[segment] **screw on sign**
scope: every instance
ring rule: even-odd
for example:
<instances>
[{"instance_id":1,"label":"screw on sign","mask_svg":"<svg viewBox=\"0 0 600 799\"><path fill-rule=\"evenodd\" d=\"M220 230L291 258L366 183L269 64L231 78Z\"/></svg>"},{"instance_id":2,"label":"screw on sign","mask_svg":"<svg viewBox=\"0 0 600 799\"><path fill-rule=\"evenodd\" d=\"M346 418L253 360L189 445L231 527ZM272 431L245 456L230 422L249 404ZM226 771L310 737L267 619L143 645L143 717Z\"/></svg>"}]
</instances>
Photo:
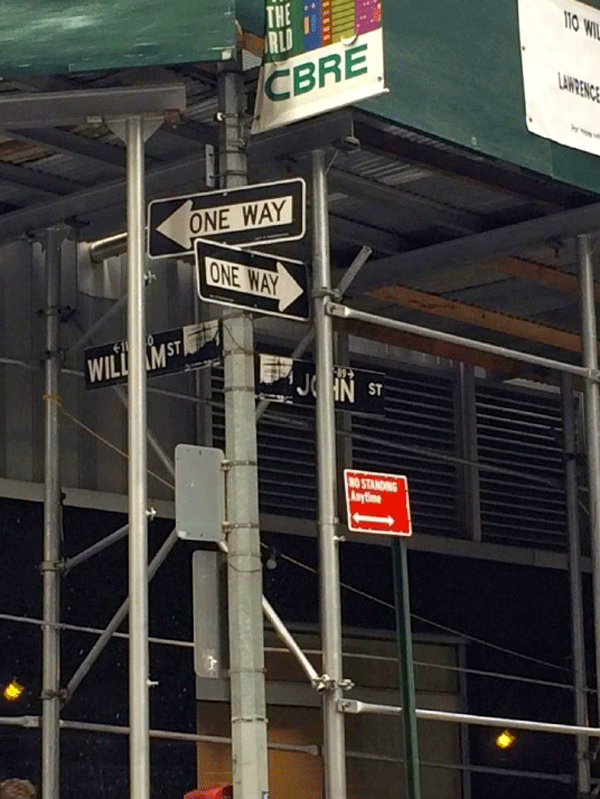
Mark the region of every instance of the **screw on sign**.
<instances>
[{"instance_id":1,"label":"screw on sign","mask_svg":"<svg viewBox=\"0 0 600 799\"><path fill-rule=\"evenodd\" d=\"M346 469L344 473L348 527L349 531L400 536L410 536L412 532L407 480L405 476Z\"/></svg>"}]
</instances>

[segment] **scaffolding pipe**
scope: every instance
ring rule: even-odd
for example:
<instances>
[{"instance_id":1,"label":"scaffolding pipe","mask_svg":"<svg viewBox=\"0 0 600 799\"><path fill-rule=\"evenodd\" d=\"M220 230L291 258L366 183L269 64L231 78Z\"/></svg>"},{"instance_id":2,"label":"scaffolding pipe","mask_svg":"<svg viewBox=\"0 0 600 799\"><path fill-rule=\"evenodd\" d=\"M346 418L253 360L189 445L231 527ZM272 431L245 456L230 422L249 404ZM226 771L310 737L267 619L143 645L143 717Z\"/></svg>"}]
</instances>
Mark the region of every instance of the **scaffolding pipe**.
<instances>
[{"instance_id":1,"label":"scaffolding pipe","mask_svg":"<svg viewBox=\"0 0 600 799\"><path fill-rule=\"evenodd\" d=\"M583 735L591 737L600 738L600 727L589 727L548 722L542 722L501 717L481 716L456 712L416 708L416 718L428 721L440 721L491 727L505 727L532 731L566 735ZM402 714L402 707L365 702L358 700L343 699L339 703L340 710L345 713L352 714L361 714L366 713L397 716Z\"/></svg>"},{"instance_id":2,"label":"scaffolding pipe","mask_svg":"<svg viewBox=\"0 0 600 799\"><path fill-rule=\"evenodd\" d=\"M591 368L567 363L472 339L406 322L364 312L330 301L327 305L327 313L334 317L345 319L352 319L383 327L423 336L429 338L455 344L491 354L521 361L550 370L570 373L574 375L588 379L593 382L600 379L597 367Z\"/></svg>"},{"instance_id":3,"label":"scaffolding pipe","mask_svg":"<svg viewBox=\"0 0 600 799\"><path fill-rule=\"evenodd\" d=\"M570 593L572 650L573 656L574 718L577 726L587 726L588 722L585 650L580 538L578 501L574 398L573 389L573 377L563 372L561 376L561 388L565 484L565 491L567 510L568 562ZM590 764L587 737L577 736L575 741L576 751L576 777L578 794L582 797L588 796L591 788L590 777Z\"/></svg>"},{"instance_id":4,"label":"scaffolding pipe","mask_svg":"<svg viewBox=\"0 0 600 799\"><path fill-rule=\"evenodd\" d=\"M129 525L125 525L120 528L86 549L71 558L66 559L64 563L64 575L76 566L89 559L123 538L128 535Z\"/></svg>"},{"instance_id":5,"label":"scaffolding pipe","mask_svg":"<svg viewBox=\"0 0 600 799\"><path fill-rule=\"evenodd\" d=\"M129 705L131 724L129 747L130 799L148 799L150 792L149 717L148 591L147 494L147 456L146 437L147 427L145 285L144 279L145 265L144 226L145 204L144 122L140 115L126 118L127 182L128 278L127 282L128 412L129 578L130 628L129 651Z\"/></svg>"},{"instance_id":6,"label":"scaffolding pipe","mask_svg":"<svg viewBox=\"0 0 600 799\"><path fill-rule=\"evenodd\" d=\"M122 254L127 251L128 236L127 232L121 232L94 242L88 243L88 253L90 260L94 263L98 264L109 258Z\"/></svg>"},{"instance_id":7,"label":"scaffolding pipe","mask_svg":"<svg viewBox=\"0 0 600 799\"><path fill-rule=\"evenodd\" d=\"M0 717L0 726L15 726L27 728L38 728L40 725L39 717L35 716L16 716L14 717Z\"/></svg>"},{"instance_id":8,"label":"scaffolding pipe","mask_svg":"<svg viewBox=\"0 0 600 799\"><path fill-rule=\"evenodd\" d=\"M422 761L422 766L431 768L520 777L560 782L566 784L573 784L573 778L569 775L527 771L461 764ZM212 743L230 745L232 739L222 736L215 736L160 730L150 730L150 738L199 743ZM129 727L67 720L61 720L61 728L76 731L85 731L112 734L128 734ZM316 744L300 745L277 743L269 743L268 748L274 750L300 752L315 756L320 756L320 748ZM18 726L26 728L37 728L40 724L37 716L22 716L20 717L0 717L0 726ZM346 756L353 759L402 764L404 760L394 757L347 750Z\"/></svg>"},{"instance_id":9,"label":"scaffolding pipe","mask_svg":"<svg viewBox=\"0 0 600 799\"><path fill-rule=\"evenodd\" d=\"M162 730L151 730L149 733L151 738L196 743L201 742L231 745L231 737L218 736ZM60 724L66 729L115 734L128 734L130 728L126 726L64 720ZM276 750L299 752L314 755L319 755L319 749L317 745L301 745L278 743L269 743L268 748Z\"/></svg>"},{"instance_id":10,"label":"scaffolding pipe","mask_svg":"<svg viewBox=\"0 0 600 799\"><path fill-rule=\"evenodd\" d=\"M0 364L6 365L17 366L26 369L30 371L38 371L39 367L39 363L28 363L18 359L2 356L0 356Z\"/></svg>"},{"instance_id":11,"label":"scaffolding pipe","mask_svg":"<svg viewBox=\"0 0 600 799\"><path fill-rule=\"evenodd\" d=\"M342 633L336 495L337 477L335 435L335 413L332 374L334 365L332 321L326 310L332 292L331 281L326 172L324 150L314 150L312 155L313 263L313 284L317 395L315 416L318 500L317 522L318 529L321 627L322 635L323 667L328 687L323 696L325 796L329 799L346 799L345 741L345 720L337 705L343 694Z\"/></svg>"},{"instance_id":12,"label":"scaffolding pipe","mask_svg":"<svg viewBox=\"0 0 600 799\"><path fill-rule=\"evenodd\" d=\"M322 686L322 681L318 673L286 627L278 615L264 595L262 596L262 602L263 613L273 627L276 633L287 648L296 658L312 685L318 688Z\"/></svg>"},{"instance_id":13,"label":"scaffolding pipe","mask_svg":"<svg viewBox=\"0 0 600 799\"><path fill-rule=\"evenodd\" d=\"M130 597L127 597L119 608L90 651L73 675L66 688L67 700L71 698L74 692L88 673L95 662L127 615L129 608ZM178 539L177 533L174 529L163 543L149 565L147 570L148 580L151 580L174 546ZM128 638L131 638L131 630Z\"/></svg>"},{"instance_id":14,"label":"scaffolding pipe","mask_svg":"<svg viewBox=\"0 0 600 799\"><path fill-rule=\"evenodd\" d=\"M586 444L587 454L592 572L596 671L596 687L600 690L600 390L597 382L586 378L584 386L584 404L586 428ZM584 367L594 373L598 368L597 334L593 268L590 235L577 236L576 242L577 256L580 272L583 360ZM600 704L600 694L598 700Z\"/></svg>"},{"instance_id":15,"label":"scaffolding pipe","mask_svg":"<svg viewBox=\"0 0 600 799\"><path fill-rule=\"evenodd\" d=\"M52 228L46 232L45 247L46 279L45 394L44 516L42 578L43 583L42 676L42 718L41 749L42 799L56 799L59 793L60 741L59 717L60 713L60 631L57 626L60 619L60 549L62 518L60 474L59 407L57 400L59 396L60 348L61 248L64 235L62 229Z\"/></svg>"}]
</instances>

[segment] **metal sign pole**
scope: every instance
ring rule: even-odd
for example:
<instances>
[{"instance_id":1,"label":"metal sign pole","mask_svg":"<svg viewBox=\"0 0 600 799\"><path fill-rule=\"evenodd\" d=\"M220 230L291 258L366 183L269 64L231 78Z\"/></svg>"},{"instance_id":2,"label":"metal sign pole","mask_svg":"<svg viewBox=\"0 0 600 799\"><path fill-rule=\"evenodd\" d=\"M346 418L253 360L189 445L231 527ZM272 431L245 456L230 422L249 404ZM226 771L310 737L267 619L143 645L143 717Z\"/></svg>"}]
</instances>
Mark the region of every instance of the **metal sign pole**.
<instances>
[{"instance_id":1,"label":"metal sign pole","mask_svg":"<svg viewBox=\"0 0 600 799\"><path fill-rule=\"evenodd\" d=\"M265 799L268 795L267 736L264 667L264 643L262 609L262 567L260 555L256 428L255 415L254 364L254 341L252 317L247 313L229 309L223 315L223 351L227 472L228 576L233 789L236 799ZM237 65L223 65L218 79L221 126L219 165L222 188L234 188L245 184L247 179L244 122L244 93L243 76Z\"/></svg>"},{"instance_id":2,"label":"metal sign pole","mask_svg":"<svg viewBox=\"0 0 600 799\"><path fill-rule=\"evenodd\" d=\"M561 376L561 387L565 483L565 490L567 510L568 560L571 607L571 628L573 659L574 698L575 722L578 726L586 726L588 722L584 624L581 565L581 554L577 476L575 418L575 406L572 375L564 373ZM590 794L590 777L589 739L583 736L578 736L575 741L576 749L576 773L578 794L581 798Z\"/></svg>"},{"instance_id":3,"label":"metal sign pole","mask_svg":"<svg viewBox=\"0 0 600 799\"><path fill-rule=\"evenodd\" d=\"M339 539L337 535L335 417L332 375L333 365L333 338L331 317L326 313L326 304L330 301L331 288L327 194L324 154L322 150L315 150L312 155L313 221L313 272L317 394L315 423L316 429L316 453L318 477L318 521L323 669L329 681L323 699L326 798L331 799L344 799L346 794L345 741L344 715L337 707L343 695L342 636L338 545Z\"/></svg>"},{"instance_id":4,"label":"metal sign pole","mask_svg":"<svg viewBox=\"0 0 600 799\"><path fill-rule=\"evenodd\" d=\"M585 381L584 397L585 401L586 439L589 493L590 532L592 564L594 621L597 685L600 685L600 385L589 376ZM594 279L590 235L576 237L578 263L580 271L582 330L583 366L591 370L598 370L597 330L594 291ZM600 693L596 699L600 700Z\"/></svg>"},{"instance_id":5,"label":"metal sign pole","mask_svg":"<svg viewBox=\"0 0 600 799\"><path fill-rule=\"evenodd\" d=\"M392 554L399 666L399 671L402 705L403 744L405 767L405 779L407 790L407 799L421 799L418 739L417 731L416 714L414 668L410 614L410 606L406 542L395 537L392 541Z\"/></svg>"},{"instance_id":6,"label":"metal sign pole","mask_svg":"<svg viewBox=\"0 0 600 799\"><path fill-rule=\"evenodd\" d=\"M129 671L130 741L130 799L148 799L150 792L149 715L148 679L149 675L148 634L148 580L146 405L145 286L144 278L145 264L144 220L145 204L144 167L144 122L141 116L127 117L125 129L127 152L128 295L127 316L128 348L128 419L129 545L129 587L130 609Z\"/></svg>"},{"instance_id":7,"label":"metal sign pole","mask_svg":"<svg viewBox=\"0 0 600 799\"><path fill-rule=\"evenodd\" d=\"M42 751L42 799L56 799L59 795L60 730L60 633L57 625L60 619L60 545L62 525L59 450L59 404L60 345L59 340L61 277L61 246L64 235L62 230L54 228L47 230L45 244L46 276L45 405L45 472L44 495L44 530L42 571L43 577L43 636L42 719L41 747Z\"/></svg>"}]
</instances>

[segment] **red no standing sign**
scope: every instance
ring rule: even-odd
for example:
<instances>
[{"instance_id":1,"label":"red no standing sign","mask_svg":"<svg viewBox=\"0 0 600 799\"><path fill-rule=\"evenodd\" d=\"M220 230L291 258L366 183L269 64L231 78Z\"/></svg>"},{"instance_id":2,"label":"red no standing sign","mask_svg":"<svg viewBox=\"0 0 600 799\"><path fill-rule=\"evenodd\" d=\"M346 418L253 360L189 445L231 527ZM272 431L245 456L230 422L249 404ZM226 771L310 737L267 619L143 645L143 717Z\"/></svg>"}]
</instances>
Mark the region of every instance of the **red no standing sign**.
<instances>
[{"instance_id":1,"label":"red no standing sign","mask_svg":"<svg viewBox=\"0 0 600 799\"><path fill-rule=\"evenodd\" d=\"M403 536L410 536L412 532L407 481L405 476L350 470L344 470L348 530L358 532Z\"/></svg>"}]
</instances>

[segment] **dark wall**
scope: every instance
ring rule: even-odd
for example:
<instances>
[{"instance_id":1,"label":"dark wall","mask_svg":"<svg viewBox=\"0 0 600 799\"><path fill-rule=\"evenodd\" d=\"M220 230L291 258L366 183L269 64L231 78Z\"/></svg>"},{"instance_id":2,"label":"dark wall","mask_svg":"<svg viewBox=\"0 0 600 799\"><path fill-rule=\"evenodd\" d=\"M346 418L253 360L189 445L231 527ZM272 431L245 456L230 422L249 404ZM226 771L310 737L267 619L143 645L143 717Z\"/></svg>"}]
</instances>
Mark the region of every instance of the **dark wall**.
<instances>
[{"instance_id":1,"label":"dark wall","mask_svg":"<svg viewBox=\"0 0 600 799\"><path fill-rule=\"evenodd\" d=\"M467 647L468 668L568 684L570 678L569 594L566 573L412 552L409 556L414 631L441 632L423 618L498 646L499 650L473 641ZM0 499L0 613L41 617L40 574L42 519L40 505ZM61 799L84 795L99 799L127 792L127 737L63 731ZM126 595L127 552L124 540L64 577L62 591L62 615L66 623L103 628ZM317 623L317 575L285 559L284 555L316 568L315 541L291 536L265 536L265 542L275 548L277 567L264 570L265 594L289 623ZM469 710L474 713L565 722L573 722L571 690L469 674ZM193 665L191 649L151 645L151 677L160 683L151 693L151 724L155 728L194 732L195 726ZM127 725L127 640L114 638L64 711L64 718ZM515 746L503 755L493 744L494 730L471 727L471 753L473 762L482 766L570 774L573 766L573 741L568 737L520 732ZM191 641L191 545L179 542L151 584L150 635ZM40 669L40 628L0 619L0 681L17 677L28 687L25 700L10 705L0 697L0 716L39 713ZM393 591L390 557L387 548L346 542L341 549L342 580L374 597L391 603ZM194 785L195 757L193 744L155 741L152 745L153 797L178 797ZM564 799L576 796L573 787L545 780L474 774L473 798ZM38 732L0 726L0 778L24 775L39 783ZM65 508L64 519L64 554L72 555L125 523L120 515ZM344 623L352 627L394 629L393 610L343 588ZM92 634L67 631L62 635L63 685L95 640ZM150 528L150 548L154 552L172 528L169 522L155 521ZM500 649L512 650L559 666L555 668L512 655ZM585 584L586 619L591 615L590 586Z\"/></svg>"}]
</instances>

